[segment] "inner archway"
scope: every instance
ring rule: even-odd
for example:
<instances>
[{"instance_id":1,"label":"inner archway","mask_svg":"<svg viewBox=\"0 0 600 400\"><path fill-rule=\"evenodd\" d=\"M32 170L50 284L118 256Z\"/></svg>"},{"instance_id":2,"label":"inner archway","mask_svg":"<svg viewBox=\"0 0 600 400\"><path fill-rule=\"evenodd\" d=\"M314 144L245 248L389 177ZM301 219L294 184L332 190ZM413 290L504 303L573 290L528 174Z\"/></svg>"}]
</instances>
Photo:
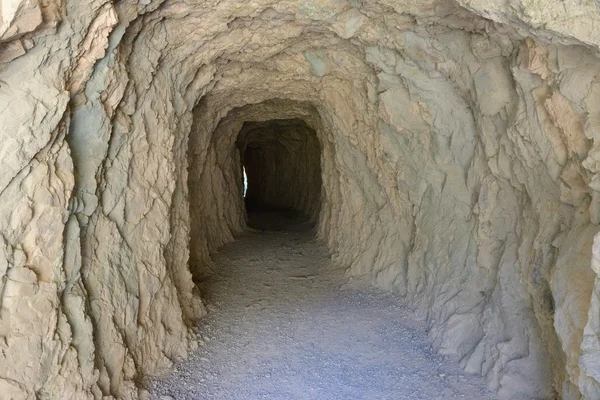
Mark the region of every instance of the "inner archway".
<instances>
[{"instance_id":1,"label":"inner archway","mask_svg":"<svg viewBox=\"0 0 600 400\"><path fill-rule=\"evenodd\" d=\"M243 167L247 173L248 185L245 201L246 209L249 216L249 226L254 227L252 215L269 212L274 216L283 212L294 213L307 217L314 222L318 217L320 207L321 177L321 151L316 132L300 119L290 119L286 120L272 120L260 122L245 122L237 138L237 146L242 156Z\"/></svg>"}]
</instances>

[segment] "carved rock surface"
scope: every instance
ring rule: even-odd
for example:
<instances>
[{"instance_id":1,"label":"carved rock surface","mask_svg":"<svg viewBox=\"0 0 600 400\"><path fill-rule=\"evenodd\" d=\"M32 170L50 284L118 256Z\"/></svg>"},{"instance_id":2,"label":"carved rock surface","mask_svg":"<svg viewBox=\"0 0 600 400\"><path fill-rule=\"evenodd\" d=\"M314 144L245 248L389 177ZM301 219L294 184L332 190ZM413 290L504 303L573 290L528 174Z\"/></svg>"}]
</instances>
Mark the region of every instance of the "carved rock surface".
<instances>
[{"instance_id":1,"label":"carved rock surface","mask_svg":"<svg viewBox=\"0 0 600 400\"><path fill-rule=\"evenodd\" d=\"M295 0L263 1L127 0L119 2L88 0L1 0L0 13L0 393L10 399L137 399L142 392L138 386L143 377L160 375L195 348L193 325L206 312L193 279L201 279L214 268L209 255L246 227L241 165L254 128L263 131L261 148L279 152L304 146L257 198L303 211L318 221L317 230L336 263L347 268L349 275L399 293L428 323L430 340L441 353L458 355L465 370L482 374L502 399L600 399L600 178L600 52L600 6L592 1L463 0L391 1ZM269 158L260 165L284 165L281 159ZM293 175L302 177L301 185L285 185Z\"/></svg>"}]
</instances>

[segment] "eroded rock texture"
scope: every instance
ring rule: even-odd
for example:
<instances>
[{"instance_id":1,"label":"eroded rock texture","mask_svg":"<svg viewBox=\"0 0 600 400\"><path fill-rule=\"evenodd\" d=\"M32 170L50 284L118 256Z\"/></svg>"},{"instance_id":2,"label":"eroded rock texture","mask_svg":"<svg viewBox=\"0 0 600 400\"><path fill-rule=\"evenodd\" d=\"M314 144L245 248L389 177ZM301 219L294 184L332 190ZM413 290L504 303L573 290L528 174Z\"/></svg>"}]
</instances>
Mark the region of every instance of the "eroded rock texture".
<instances>
[{"instance_id":1,"label":"eroded rock texture","mask_svg":"<svg viewBox=\"0 0 600 400\"><path fill-rule=\"evenodd\" d=\"M0 7L0 391L7 398L138 398L141 378L160 374L195 347L191 327L205 312L192 279L211 272L210 253L246 227L241 178L243 157L253 166L254 146L272 152L292 151L305 168L300 185L282 188L281 204L318 217L318 234L328 245L334 261L348 268L348 276L365 276L383 288L396 291L427 320L431 339L440 352L458 355L466 371L482 373L504 399L600 398L600 238L594 242L600 221L600 113L599 8L595 2L506 0L348 1L337 0L265 1L126 0L121 2L82 0L3 0ZM272 199L273 188L300 171L290 167L259 191L261 200ZM281 159L265 158L261 164L281 165ZM295 151L296 140L306 140L302 151Z\"/></svg>"}]
</instances>

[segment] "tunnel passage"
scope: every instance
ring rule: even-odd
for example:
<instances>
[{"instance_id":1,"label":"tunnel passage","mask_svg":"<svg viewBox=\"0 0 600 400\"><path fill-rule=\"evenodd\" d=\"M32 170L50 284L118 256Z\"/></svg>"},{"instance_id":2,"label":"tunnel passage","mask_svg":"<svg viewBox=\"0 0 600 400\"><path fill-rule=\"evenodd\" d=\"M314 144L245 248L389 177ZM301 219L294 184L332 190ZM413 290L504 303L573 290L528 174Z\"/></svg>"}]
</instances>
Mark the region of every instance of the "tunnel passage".
<instances>
[{"instance_id":1,"label":"tunnel passage","mask_svg":"<svg viewBox=\"0 0 600 400\"><path fill-rule=\"evenodd\" d=\"M211 271L211 255L247 226L241 183L242 155L235 144L244 122L301 119L314 130L320 142L322 183L317 231L337 265L383 289L397 292L425 318L434 349L459 357L465 370L482 374L503 399L600 399L600 277L600 258L593 245L600 226L600 72L598 22L600 14L594 2L429 0L419 1L349 1L327 0L244 2L229 0L210 2L163 0L128 2L11 0L3 2L0 67L0 233L0 392L11 390L17 398L33 398L38 392L61 398L137 398L138 377L160 373L195 347L191 326L206 313L194 280Z\"/></svg>"},{"instance_id":2,"label":"tunnel passage","mask_svg":"<svg viewBox=\"0 0 600 400\"><path fill-rule=\"evenodd\" d=\"M321 185L320 146L315 132L304 121L296 119L274 120L262 122L245 122L238 137L237 144L247 176L248 185L245 200L247 213L265 211L294 211L309 217L313 220L318 217Z\"/></svg>"},{"instance_id":3,"label":"tunnel passage","mask_svg":"<svg viewBox=\"0 0 600 400\"><path fill-rule=\"evenodd\" d=\"M188 184L190 200L190 270L197 280L204 280L214 269L210 254L233 239L248 226L272 229L314 230L317 236L327 237L332 216L323 206L338 194L335 186L340 172L337 167L332 124L312 102L277 98L260 98L254 103L231 108L218 120L213 119L214 105L230 99L218 95L201 101L194 111L194 119L189 141L188 163L189 167ZM246 170L248 186L245 198L243 191L243 166ZM268 210L278 212L264 213Z\"/></svg>"}]
</instances>

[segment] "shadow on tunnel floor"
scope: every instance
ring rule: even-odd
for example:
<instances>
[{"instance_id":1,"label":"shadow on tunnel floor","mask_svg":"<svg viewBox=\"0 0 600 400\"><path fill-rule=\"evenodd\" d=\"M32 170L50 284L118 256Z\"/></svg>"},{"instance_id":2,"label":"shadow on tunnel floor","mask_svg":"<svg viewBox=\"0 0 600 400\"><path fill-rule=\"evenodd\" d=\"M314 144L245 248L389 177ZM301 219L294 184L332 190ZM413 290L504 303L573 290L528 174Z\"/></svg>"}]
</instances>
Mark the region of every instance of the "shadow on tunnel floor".
<instances>
[{"instance_id":1,"label":"shadow on tunnel floor","mask_svg":"<svg viewBox=\"0 0 600 400\"><path fill-rule=\"evenodd\" d=\"M313 231L316 225L315 221L311 221L309 217L298 211L284 209L262 208L253 208L248 211L248 227L262 231L279 231L302 232L308 232Z\"/></svg>"}]
</instances>

